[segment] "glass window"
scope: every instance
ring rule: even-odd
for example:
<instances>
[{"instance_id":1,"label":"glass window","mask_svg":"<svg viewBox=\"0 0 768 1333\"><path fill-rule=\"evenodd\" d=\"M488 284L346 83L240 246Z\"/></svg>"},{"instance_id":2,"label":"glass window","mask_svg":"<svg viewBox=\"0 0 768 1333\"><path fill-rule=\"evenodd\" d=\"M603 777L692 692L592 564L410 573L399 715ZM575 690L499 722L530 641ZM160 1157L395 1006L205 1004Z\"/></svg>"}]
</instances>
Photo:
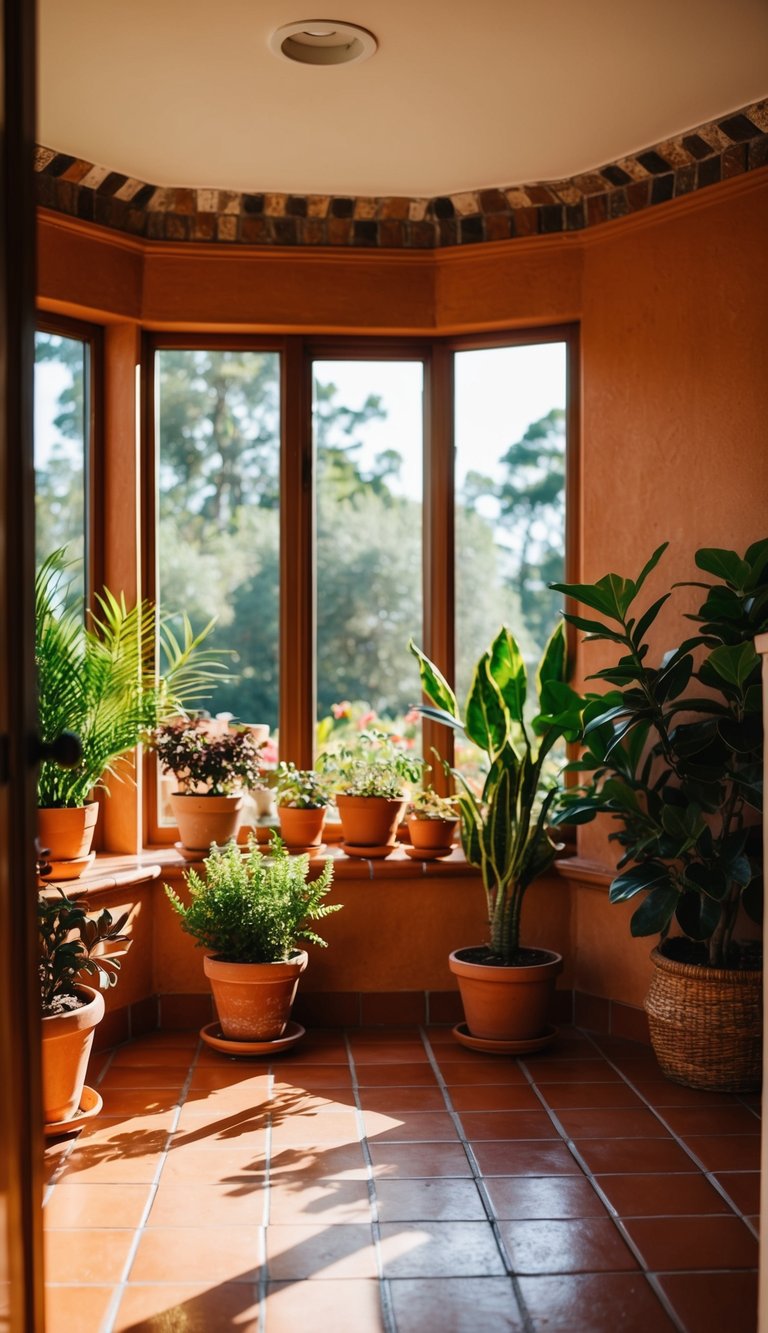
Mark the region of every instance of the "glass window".
<instances>
[{"instance_id":1,"label":"glass window","mask_svg":"<svg viewBox=\"0 0 768 1333\"><path fill-rule=\"evenodd\" d=\"M407 715L420 694L416 664L407 647L410 638L423 641L422 538L423 365L415 361L324 360L313 363L313 430L316 466L317 741L320 749L369 725L403 736L410 747L420 744L417 718Z\"/></svg>"},{"instance_id":2,"label":"glass window","mask_svg":"<svg viewBox=\"0 0 768 1333\"><path fill-rule=\"evenodd\" d=\"M230 675L216 686L205 706L213 717L224 712L243 722L267 724L274 736L278 725L279 689L280 359L277 352L240 350L159 349L156 360L157 516L156 597L163 612L186 612L196 633L215 617L216 623L207 644L230 653Z\"/></svg>"},{"instance_id":3,"label":"glass window","mask_svg":"<svg viewBox=\"0 0 768 1333\"><path fill-rule=\"evenodd\" d=\"M90 346L84 339L38 330L35 336L35 380L34 431L36 558L38 565L55 550L66 547L72 595L85 599L87 520L86 496L89 421L86 409L90 363Z\"/></svg>"}]
</instances>

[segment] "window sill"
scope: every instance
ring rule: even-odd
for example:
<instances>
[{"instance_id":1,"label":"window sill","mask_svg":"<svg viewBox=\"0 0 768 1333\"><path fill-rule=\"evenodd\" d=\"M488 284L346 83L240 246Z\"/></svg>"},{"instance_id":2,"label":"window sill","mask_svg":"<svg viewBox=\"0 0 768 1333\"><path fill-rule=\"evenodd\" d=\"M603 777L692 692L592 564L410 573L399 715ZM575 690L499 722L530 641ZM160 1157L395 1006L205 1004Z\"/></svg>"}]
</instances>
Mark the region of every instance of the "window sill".
<instances>
[{"instance_id":1,"label":"window sill","mask_svg":"<svg viewBox=\"0 0 768 1333\"><path fill-rule=\"evenodd\" d=\"M331 844L313 864L318 867L318 874L324 859L332 860L335 880L380 880L409 878L462 877L477 877L480 872L468 865L460 848L455 848L449 857L434 861L424 861L408 856L402 845L398 845L388 858L382 859L366 859L347 856L338 845ZM200 871L203 861L187 862L172 848L162 847L147 849L146 854L159 864L159 872L177 879L185 869L194 868Z\"/></svg>"},{"instance_id":2,"label":"window sill","mask_svg":"<svg viewBox=\"0 0 768 1333\"><path fill-rule=\"evenodd\" d=\"M607 888L615 876L615 872L601 863L593 862L576 856L557 859L554 864L554 869L557 874L569 880L598 888Z\"/></svg>"},{"instance_id":3,"label":"window sill","mask_svg":"<svg viewBox=\"0 0 768 1333\"><path fill-rule=\"evenodd\" d=\"M161 857L151 854L138 856L97 853L95 862L80 878L61 880L52 879L41 884L40 888L61 888L68 897L81 896L96 898L102 894L107 894L125 887L131 887L151 882L159 878L162 872Z\"/></svg>"}]
</instances>

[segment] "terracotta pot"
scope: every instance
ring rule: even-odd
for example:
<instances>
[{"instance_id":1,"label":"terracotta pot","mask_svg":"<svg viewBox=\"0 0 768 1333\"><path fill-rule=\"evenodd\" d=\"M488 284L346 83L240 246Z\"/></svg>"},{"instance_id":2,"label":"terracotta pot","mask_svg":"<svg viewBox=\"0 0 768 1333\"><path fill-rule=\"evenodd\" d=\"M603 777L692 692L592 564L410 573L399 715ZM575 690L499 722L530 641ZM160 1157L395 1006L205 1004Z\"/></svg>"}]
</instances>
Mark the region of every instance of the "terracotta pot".
<instances>
[{"instance_id":1,"label":"terracotta pot","mask_svg":"<svg viewBox=\"0 0 768 1333\"><path fill-rule=\"evenodd\" d=\"M176 792L170 795L171 808L178 825L181 843L190 850L198 850L207 854L213 841L221 846L236 838L242 815L244 797L242 793L227 796L193 795Z\"/></svg>"},{"instance_id":2,"label":"terracotta pot","mask_svg":"<svg viewBox=\"0 0 768 1333\"><path fill-rule=\"evenodd\" d=\"M280 822L280 834L287 847L307 848L320 846L326 815L325 807L303 809L286 806L278 806L278 814Z\"/></svg>"},{"instance_id":3,"label":"terracotta pot","mask_svg":"<svg viewBox=\"0 0 768 1333\"><path fill-rule=\"evenodd\" d=\"M408 818L407 822L412 846L427 850L449 848L453 843L458 825L458 820L441 818L427 819L421 819L413 816Z\"/></svg>"},{"instance_id":4,"label":"terracotta pot","mask_svg":"<svg viewBox=\"0 0 768 1333\"><path fill-rule=\"evenodd\" d=\"M99 810L98 802L92 802L82 807L64 808L39 808L37 812L37 832L41 847L47 849L50 861L76 860L88 857L90 850Z\"/></svg>"},{"instance_id":5,"label":"terracotta pot","mask_svg":"<svg viewBox=\"0 0 768 1333\"><path fill-rule=\"evenodd\" d=\"M762 970L711 969L669 959L656 948L651 953L654 971L645 1004L653 1049L663 1073L671 1080L686 1086L720 1092L741 1092L757 1090L761 1085L763 1016L762 1001Z\"/></svg>"},{"instance_id":6,"label":"terracotta pot","mask_svg":"<svg viewBox=\"0 0 768 1333\"><path fill-rule=\"evenodd\" d=\"M394 845L397 840L397 829L402 818L406 803L404 799L390 799L379 797L363 797L338 795L336 801L344 841L355 846L375 846Z\"/></svg>"},{"instance_id":7,"label":"terracotta pot","mask_svg":"<svg viewBox=\"0 0 768 1333\"><path fill-rule=\"evenodd\" d=\"M216 1009L224 1037L234 1040L259 1041L273 1040L282 1036L286 1028L301 974L308 964L307 952L297 950L285 961L270 963L228 963L211 956L204 957L204 970L211 983Z\"/></svg>"},{"instance_id":8,"label":"terracotta pot","mask_svg":"<svg viewBox=\"0 0 768 1333\"><path fill-rule=\"evenodd\" d=\"M525 1041L542 1035L547 1027L555 981L563 966L562 956L552 951L538 949L528 951L541 958L530 965L514 966L497 966L469 961L464 956L480 951L472 947L451 953L449 960L450 971L457 976L468 1029L472 1035L481 1038L510 1041Z\"/></svg>"},{"instance_id":9,"label":"terracotta pot","mask_svg":"<svg viewBox=\"0 0 768 1333\"><path fill-rule=\"evenodd\" d=\"M104 999L101 992L83 985L77 987L77 994L87 1001L80 1008L57 1015L42 1017L42 1074L44 1119L47 1124L72 1119L79 1109L94 1032L105 1011Z\"/></svg>"}]
</instances>

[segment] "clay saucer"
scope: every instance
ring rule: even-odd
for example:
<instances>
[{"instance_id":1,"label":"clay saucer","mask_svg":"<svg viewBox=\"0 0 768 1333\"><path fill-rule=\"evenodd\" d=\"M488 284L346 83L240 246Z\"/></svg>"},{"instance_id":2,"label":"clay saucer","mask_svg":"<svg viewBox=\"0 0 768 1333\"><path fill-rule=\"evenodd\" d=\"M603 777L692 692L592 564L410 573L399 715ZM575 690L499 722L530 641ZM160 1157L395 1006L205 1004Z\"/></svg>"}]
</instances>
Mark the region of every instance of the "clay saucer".
<instances>
[{"instance_id":1,"label":"clay saucer","mask_svg":"<svg viewBox=\"0 0 768 1333\"><path fill-rule=\"evenodd\" d=\"M558 1036L558 1028L549 1025L538 1037L522 1040L504 1040L476 1037L469 1032L465 1021L453 1027L453 1035L460 1044L471 1049L487 1053L505 1055L520 1055L532 1053L544 1049L552 1044Z\"/></svg>"},{"instance_id":2,"label":"clay saucer","mask_svg":"<svg viewBox=\"0 0 768 1333\"><path fill-rule=\"evenodd\" d=\"M389 856L395 849L398 844L370 845L354 845L342 841L340 845L345 854L351 857L366 859L383 859Z\"/></svg>"},{"instance_id":3,"label":"clay saucer","mask_svg":"<svg viewBox=\"0 0 768 1333\"><path fill-rule=\"evenodd\" d=\"M50 873L40 878L40 883L44 885L60 880L68 880L79 878L95 861L96 852L92 851L87 856L80 858L51 861L45 863L50 866Z\"/></svg>"},{"instance_id":4,"label":"clay saucer","mask_svg":"<svg viewBox=\"0 0 768 1333\"><path fill-rule=\"evenodd\" d=\"M420 848L412 846L404 846L404 850L407 855L414 860L431 861L446 858L454 851L453 846L441 848Z\"/></svg>"},{"instance_id":5,"label":"clay saucer","mask_svg":"<svg viewBox=\"0 0 768 1333\"><path fill-rule=\"evenodd\" d=\"M63 1121L55 1122L49 1122L44 1125L44 1133L46 1137L54 1137L77 1131L87 1122L97 1116L101 1112L103 1104L102 1098L98 1092L84 1084L80 1100L80 1107L73 1117Z\"/></svg>"},{"instance_id":6,"label":"clay saucer","mask_svg":"<svg viewBox=\"0 0 768 1333\"><path fill-rule=\"evenodd\" d=\"M218 1019L200 1029L200 1036L207 1045L224 1054L241 1057L256 1056L268 1056L282 1052L291 1048L305 1035L305 1028L296 1022L290 1021L287 1025L283 1036L272 1040L261 1041L236 1040L224 1038Z\"/></svg>"},{"instance_id":7,"label":"clay saucer","mask_svg":"<svg viewBox=\"0 0 768 1333\"><path fill-rule=\"evenodd\" d=\"M210 853L210 847L205 849L192 849L185 847L183 843L176 841L173 845L176 851L182 856L184 860L190 863L198 863L203 861ZM248 846L244 844L236 844L242 855L246 855L249 850Z\"/></svg>"},{"instance_id":8,"label":"clay saucer","mask_svg":"<svg viewBox=\"0 0 768 1333\"><path fill-rule=\"evenodd\" d=\"M326 844L322 843L320 844L305 846L288 846L286 843L286 849L291 856L302 855L309 855L310 859L313 860L328 853L328 849Z\"/></svg>"}]
</instances>

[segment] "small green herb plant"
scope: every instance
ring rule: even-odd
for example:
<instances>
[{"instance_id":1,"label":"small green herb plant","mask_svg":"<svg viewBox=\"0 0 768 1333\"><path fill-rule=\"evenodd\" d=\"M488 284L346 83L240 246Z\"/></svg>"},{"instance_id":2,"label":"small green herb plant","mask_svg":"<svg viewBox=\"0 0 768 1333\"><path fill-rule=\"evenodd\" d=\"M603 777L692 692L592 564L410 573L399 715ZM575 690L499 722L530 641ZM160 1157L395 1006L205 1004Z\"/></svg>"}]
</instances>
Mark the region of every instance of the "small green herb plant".
<instances>
[{"instance_id":1,"label":"small green herb plant","mask_svg":"<svg viewBox=\"0 0 768 1333\"><path fill-rule=\"evenodd\" d=\"M68 898L61 888L52 889L38 894L38 925L39 943L38 966L42 1012L45 1017L80 1008L82 1001L77 992L77 982L84 973L94 979L100 989L108 989L116 983L120 965L120 956L125 950L112 950L105 952L103 946L127 943L130 937L122 932L130 912L124 912L116 922L105 908L98 917L88 916L82 901Z\"/></svg>"},{"instance_id":2,"label":"small green herb plant","mask_svg":"<svg viewBox=\"0 0 768 1333\"><path fill-rule=\"evenodd\" d=\"M423 820L458 820L459 814L456 797L443 797L431 788L424 788L415 792L410 799L406 813L408 817Z\"/></svg>"},{"instance_id":3,"label":"small green herb plant","mask_svg":"<svg viewBox=\"0 0 768 1333\"><path fill-rule=\"evenodd\" d=\"M291 762L281 761L278 766L274 783L276 802L278 806L300 809L315 809L327 807L330 801L328 778L314 770L300 770Z\"/></svg>"},{"instance_id":4,"label":"small green herb plant","mask_svg":"<svg viewBox=\"0 0 768 1333\"><path fill-rule=\"evenodd\" d=\"M308 883L309 859L306 855L290 857L277 833L272 834L269 858L260 853L252 836L246 856L234 843L222 849L214 845L205 862L205 879L192 869L184 874L190 897L188 906L168 884L164 889L186 932L219 961L235 963L266 963L284 961L294 952L300 939L325 947L326 943L308 924L341 909L341 905L322 902L332 886L333 866L328 859L319 877Z\"/></svg>"},{"instance_id":5,"label":"small green herb plant","mask_svg":"<svg viewBox=\"0 0 768 1333\"><path fill-rule=\"evenodd\" d=\"M376 797L394 800L401 799L408 785L419 781L425 766L424 761L401 748L383 731L373 729L361 732L358 739L366 747L361 751L360 746L342 748L333 755L321 755L318 761L331 778L335 792L339 795L362 797Z\"/></svg>"}]
</instances>

